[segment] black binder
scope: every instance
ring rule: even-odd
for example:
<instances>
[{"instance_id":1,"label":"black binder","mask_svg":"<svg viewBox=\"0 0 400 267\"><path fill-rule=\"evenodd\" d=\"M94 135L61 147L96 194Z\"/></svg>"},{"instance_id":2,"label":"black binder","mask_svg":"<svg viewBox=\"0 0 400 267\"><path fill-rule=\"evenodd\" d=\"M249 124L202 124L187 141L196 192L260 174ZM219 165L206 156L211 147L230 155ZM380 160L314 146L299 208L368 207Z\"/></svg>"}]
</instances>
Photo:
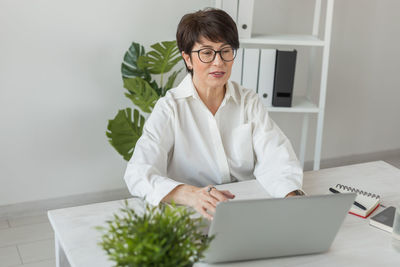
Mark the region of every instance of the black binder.
<instances>
[{"instance_id":1,"label":"black binder","mask_svg":"<svg viewBox=\"0 0 400 267\"><path fill-rule=\"evenodd\" d=\"M272 105L279 107L291 107L292 103L293 93L293 88L295 71L297 52L296 50L290 51L283 51L277 50L276 53L275 72L274 79L273 94Z\"/></svg>"}]
</instances>

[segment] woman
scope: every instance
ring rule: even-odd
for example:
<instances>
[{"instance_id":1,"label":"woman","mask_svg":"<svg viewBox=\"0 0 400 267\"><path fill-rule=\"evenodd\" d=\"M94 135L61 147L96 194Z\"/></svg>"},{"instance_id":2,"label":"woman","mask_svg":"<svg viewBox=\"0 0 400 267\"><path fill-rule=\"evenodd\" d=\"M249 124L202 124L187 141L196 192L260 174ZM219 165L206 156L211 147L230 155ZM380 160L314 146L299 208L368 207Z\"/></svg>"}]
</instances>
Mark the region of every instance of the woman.
<instances>
[{"instance_id":1,"label":"woman","mask_svg":"<svg viewBox=\"0 0 400 267\"><path fill-rule=\"evenodd\" d=\"M229 15L222 10L208 9L185 15L179 23L176 36L178 45L189 73L180 84L158 101L144 127L142 136L137 142L134 153L128 165L125 176L125 180L132 195L142 197L155 206L160 202L173 202L193 207L206 218L211 219L218 202L235 198L231 192L218 190L211 185L253 179L257 179L273 197L285 197L299 194L302 183L302 171L289 141L268 115L267 111L260 101L254 90L244 88L229 80L234 60L239 43L236 25Z\"/></svg>"}]
</instances>

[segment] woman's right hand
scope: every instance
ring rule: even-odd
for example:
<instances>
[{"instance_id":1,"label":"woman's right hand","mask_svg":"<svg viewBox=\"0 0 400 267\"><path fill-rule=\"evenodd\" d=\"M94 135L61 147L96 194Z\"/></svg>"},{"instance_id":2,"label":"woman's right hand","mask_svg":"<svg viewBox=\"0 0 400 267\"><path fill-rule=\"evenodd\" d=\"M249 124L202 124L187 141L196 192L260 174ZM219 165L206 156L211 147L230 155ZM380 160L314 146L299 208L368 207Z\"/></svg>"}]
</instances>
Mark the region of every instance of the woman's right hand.
<instances>
[{"instance_id":1,"label":"woman's right hand","mask_svg":"<svg viewBox=\"0 0 400 267\"><path fill-rule=\"evenodd\" d=\"M225 190L221 190L221 191L217 189L211 185L201 188L197 188L192 191L192 195L191 200L189 205L192 207L206 218L212 221L213 217L212 214L215 213L218 202L225 202L236 197L229 191Z\"/></svg>"},{"instance_id":2,"label":"woman's right hand","mask_svg":"<svg viewBox=\"0 0 400 267\"><path fill-rule=\"evenodd\" d=\"M206 218L212 221L213 217L212 214L214 214L217 206L218 202L224 202L235 197L230 191L226 190L219 190L211 185L201 188L189 185L183 184L178 186L173 190L165 197L164 197L163 201L170 202L173 200L175 203L180 204L186 205L192 207ZM208 189L211 188L211 190Z\"/></svg>"}]
</instances>

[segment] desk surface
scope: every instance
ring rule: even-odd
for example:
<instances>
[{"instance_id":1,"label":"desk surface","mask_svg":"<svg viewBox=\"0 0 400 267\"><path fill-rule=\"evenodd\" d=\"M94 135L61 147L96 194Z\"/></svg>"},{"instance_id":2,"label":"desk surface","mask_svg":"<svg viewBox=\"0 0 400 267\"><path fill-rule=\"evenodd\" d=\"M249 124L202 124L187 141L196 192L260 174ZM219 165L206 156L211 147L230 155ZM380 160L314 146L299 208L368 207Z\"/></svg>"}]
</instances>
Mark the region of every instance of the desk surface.
<instances>
[{"instance_id":1,"label":"desk surface","mask_svg":"<svg viewBox=\"0 0 400 267\"><path fill-rule=\"evenodd\" d=\"M292 265L303 266L400 266L400 253L392 247L390 234L386 232L370 226L368 219L364 219L348 214L329 251L321 254L287 257L255 261L208 265L200 262L194 266L288 266ZM72 267L85 267L89 266L104 267L112 266L105 253L97 244L100 239L100 232L93 227L103 225L106 219L110 219L113 213L123 206L122 201L107 202L49 211L49 219L59 243ZM325 194L330 186L334 186L338 183L356 187L365 191L373 192L381 195L381 203L386 206L400 204L400 170L382 161L365 163L315 171L305 172L303 188L309 195L318 194ZM139 209L143 209L143 203L137 199L129 199L130 203ZM383 209L378 208L372 216Z\"/></svg>"}]
</instances>

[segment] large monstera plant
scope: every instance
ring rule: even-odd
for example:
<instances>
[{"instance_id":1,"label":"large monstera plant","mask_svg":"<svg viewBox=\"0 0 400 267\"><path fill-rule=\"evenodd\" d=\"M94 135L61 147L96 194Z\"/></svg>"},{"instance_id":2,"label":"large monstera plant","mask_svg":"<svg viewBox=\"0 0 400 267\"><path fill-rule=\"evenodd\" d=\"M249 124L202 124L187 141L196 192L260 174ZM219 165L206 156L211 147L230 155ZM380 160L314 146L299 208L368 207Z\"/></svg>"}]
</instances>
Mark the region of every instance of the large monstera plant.
<instances>
[{"instance_id":1,"label":"large monstera plant","mask_svg":"<svg viewBox=\"0 0 400 267\"><path fill-rule=\"evenodd\" d=\"M124 87L127 91L124 95L131 100L134 106L133 110L130 108L119 110L114 119L108 121L108 125L106 134L110 143L124 159L128 161L131 157L137 141L142 133L145 117L140 114L139 109L145 113L151 113L154 106L158 99L166 94L167 91L173 87L176 78L181 69L172 72L173 67L182 59L175 41L165 41L151 45L152 50L146 53L144 47L137 43L133 42L129 49L125 54L121 69ZM159 75L158 83L151 75Z\"/></svg>"}]
</instances>

